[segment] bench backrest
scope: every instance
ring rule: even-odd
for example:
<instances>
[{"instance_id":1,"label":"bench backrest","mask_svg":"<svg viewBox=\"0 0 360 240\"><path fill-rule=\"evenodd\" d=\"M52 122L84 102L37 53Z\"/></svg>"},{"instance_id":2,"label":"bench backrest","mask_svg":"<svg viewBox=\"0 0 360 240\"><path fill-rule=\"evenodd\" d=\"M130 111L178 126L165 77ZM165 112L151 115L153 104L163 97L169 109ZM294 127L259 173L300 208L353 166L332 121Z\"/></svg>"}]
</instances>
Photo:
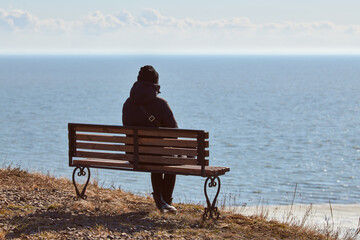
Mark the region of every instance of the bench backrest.
<instances>
[{"instance_id":1,"label":"bench backrest","mask_svg":"<svg viewBox=\"0 0 360 240\"><path fill-rule=\"evenodd\" d=\"M86 124L68 123L69 137L69 165L74 167L73 158L90 158L120 160L132 162L134 170L141 164L174 165L201 165L204 172L204 167L209 165L208 157L210 152L206 149L209 147L208 138L208 133L201 130L192 130L165 128L123 127L125 126L100 125Z\"/></svg>"}]
</instances>

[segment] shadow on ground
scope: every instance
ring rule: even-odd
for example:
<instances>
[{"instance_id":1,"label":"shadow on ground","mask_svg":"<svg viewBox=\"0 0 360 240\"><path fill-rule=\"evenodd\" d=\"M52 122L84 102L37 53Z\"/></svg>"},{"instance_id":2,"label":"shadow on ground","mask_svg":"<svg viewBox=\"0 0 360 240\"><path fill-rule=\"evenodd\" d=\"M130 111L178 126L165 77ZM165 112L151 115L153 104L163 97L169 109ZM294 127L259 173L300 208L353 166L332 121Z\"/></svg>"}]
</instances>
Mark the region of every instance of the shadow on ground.
<instances>
[{"instance_id":1,"label":"shadow on ground","mask_svg":"<svg viewBox=\"0 0 360 240\"><path fill-rule=\"evenodd\" d=\"M38 233L44 231L50 231L52 230L58 232L64 231L69 232L73 231L74 232L92 228L103 227L112 232L124 232L130 234L146 230L154 230L162 228L169 228L167 229L175 228L177 224L166 220L160 221L157 219L148 218L149 212L141 211L137 211L116 215L95 215L91 213L80 213L56 211L49 211L45 212L36 212L23 217L17 216L8 220L10 224L17 226L12 233L7 233L6 238L20 237L22 233L28 235Z\"/></svg>"}]
</instances>

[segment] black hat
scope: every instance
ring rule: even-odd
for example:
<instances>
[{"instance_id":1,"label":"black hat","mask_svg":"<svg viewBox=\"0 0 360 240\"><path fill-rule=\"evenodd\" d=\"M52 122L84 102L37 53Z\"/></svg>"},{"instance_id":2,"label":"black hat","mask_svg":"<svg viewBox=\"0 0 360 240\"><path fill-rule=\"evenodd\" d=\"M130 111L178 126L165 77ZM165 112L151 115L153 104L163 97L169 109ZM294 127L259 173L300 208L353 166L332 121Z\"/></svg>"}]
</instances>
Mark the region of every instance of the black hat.
<instances>
[{"instance_id":1,"label":"black hat","mask_svg":"<svg viewBox=\"0 0 360 240\"><path fill-rule=\"evenodd\" d=\"M159 75L157 71L150 65L146 65L146 66L141 67L137 78L139 82L140 81L144 81L156 84L158 84L159 79Z\"/></svg>"}]
</instances>

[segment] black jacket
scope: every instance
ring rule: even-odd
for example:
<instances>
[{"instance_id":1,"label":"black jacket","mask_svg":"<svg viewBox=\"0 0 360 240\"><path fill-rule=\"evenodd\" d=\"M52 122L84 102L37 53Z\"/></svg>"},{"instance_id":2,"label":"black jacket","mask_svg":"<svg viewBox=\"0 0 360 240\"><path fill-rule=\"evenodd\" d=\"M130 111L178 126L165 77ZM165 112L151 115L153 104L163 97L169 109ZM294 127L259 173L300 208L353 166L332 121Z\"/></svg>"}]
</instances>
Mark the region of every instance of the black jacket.
<instances>
[{"instance_id":1,"label":"black jacket","mask_svg":"<svg viewBox=\"0 0 360 240\"><path fill-rule=\"evenodd\" d=\"M143 105L148 112L156 118L159 122L161 127L178 128L177 123L169 106L167 102L163 99L157 96L158 92L156 87L154 84L142 81L138 81L134 83L134 84L130 92L130 96L125 102L123 106L122 113L122 120L124 126L136 126L151 127L155 127L155 124L149 121L147 116L144 113L139 107L139 105Z\"/></svg>"}]
</instances>

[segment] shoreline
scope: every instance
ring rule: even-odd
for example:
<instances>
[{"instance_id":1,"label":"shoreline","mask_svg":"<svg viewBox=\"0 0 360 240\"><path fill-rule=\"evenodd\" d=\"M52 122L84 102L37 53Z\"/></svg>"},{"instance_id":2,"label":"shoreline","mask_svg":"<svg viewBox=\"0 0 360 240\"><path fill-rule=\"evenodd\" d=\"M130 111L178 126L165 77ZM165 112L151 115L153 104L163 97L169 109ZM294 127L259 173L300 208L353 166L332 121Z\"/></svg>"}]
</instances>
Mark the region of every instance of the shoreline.
<instances>
[{"instance_id":1,"label":"shoreline","mask_svg":"<svg viewBox=\"0 0 360 240\"><path fill-rule=\"evenodd\" d=\"M268 220L276 220L282 222L292 222L294 221L300 225L303 221L305 226L317 226L321 228L329 228L335 230L339 230L343 232L349 231L354 232L359 228L360 220L360 204L322 204L305 204L283 205L248 206L224 207L235 213L242 214L247 216L256 215L254 214L267 216Z\"/></svg>"}]
</instances>

